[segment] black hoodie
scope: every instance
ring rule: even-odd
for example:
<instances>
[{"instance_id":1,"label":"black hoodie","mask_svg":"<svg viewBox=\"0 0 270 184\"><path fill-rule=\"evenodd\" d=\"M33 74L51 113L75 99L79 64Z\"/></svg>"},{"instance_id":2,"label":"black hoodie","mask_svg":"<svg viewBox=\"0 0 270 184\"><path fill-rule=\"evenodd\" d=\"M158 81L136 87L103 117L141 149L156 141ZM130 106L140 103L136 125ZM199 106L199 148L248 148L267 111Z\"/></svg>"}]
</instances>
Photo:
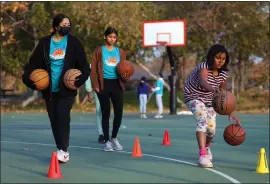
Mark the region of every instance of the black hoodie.
<instances>
[{"instance_id":1,"label":"black hoodie","mask_svg":"<svg viewBox=\"0 0 270 184\"><path fill-rule=\"evenodd\" d=\"M79 79L83 81L80 83L84 83L88 78L90 74L90 69L84 48L80 41L73 35L68 35L68 39L65 58L64 59L64 64L62 72L60 76L60 81L59 86L60 90L57 94L62 97L75 96L77 95L77 90L73 90L69 89L64 85L63 80L63 76L67 70L72 69L78 69L83 73ZM29 63L24 66L24 73L22 76L23 83L28 87L34 89L33 82L29 79L30 73L36 69L42 69L46 70L51 77L51 69L49 57L51 35L42 38L39 42L32 55L31 55ZM51 88L51 80L49 87L41 91L42 95L44 99L51 99L52 95Z\"/></svg>"}]
</instances>

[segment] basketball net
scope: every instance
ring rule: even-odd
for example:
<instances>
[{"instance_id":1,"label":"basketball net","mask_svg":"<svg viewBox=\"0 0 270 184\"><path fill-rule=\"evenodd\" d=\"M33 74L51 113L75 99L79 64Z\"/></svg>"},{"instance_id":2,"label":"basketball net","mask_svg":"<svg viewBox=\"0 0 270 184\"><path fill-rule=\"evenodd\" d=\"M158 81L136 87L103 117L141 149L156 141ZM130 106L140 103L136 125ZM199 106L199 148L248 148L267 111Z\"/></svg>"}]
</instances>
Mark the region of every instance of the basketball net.
<instances>
[{"instance_id":1,"label":"basketball net","mask_svg":"<svg viewBox=\"0 0 270 184\"><path fill-rule=\"evenodd\" d=\"M166 50L167 42L163 41L157 41L156 44L157 42L157 46L156 46L159 51L162 52L166 52Z\"/></svg>"}]
</instances>

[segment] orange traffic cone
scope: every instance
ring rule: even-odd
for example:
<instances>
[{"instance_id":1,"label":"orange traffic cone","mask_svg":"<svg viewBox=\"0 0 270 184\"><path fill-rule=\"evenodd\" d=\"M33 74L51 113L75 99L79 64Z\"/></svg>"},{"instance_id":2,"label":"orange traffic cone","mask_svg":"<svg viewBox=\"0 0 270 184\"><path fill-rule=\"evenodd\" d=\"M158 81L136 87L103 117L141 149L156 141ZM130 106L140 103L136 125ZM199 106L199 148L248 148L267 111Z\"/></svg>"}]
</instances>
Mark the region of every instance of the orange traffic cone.
<instances>
[{"instance_id":1,"label":"orange traffic cone","mask_svg":"<svg viewBox=\"0 0 270 184\"><path fill-rule=\"evenodd\" d=\"M166 129L164 134L163 141L162 145L166 146L170 146L171 145L169 133L167 129Z\"/></svg>"},{"instance_id":2,"label":"orange traffic cone","mask_svg":"<svg viewBox=\"0 0 270 184\"><path fill-rule=\"evenodd\" d=\"M48 174L48 178L54 178L54 179L58 178L62 178L62 175L60 169L59 163L57 158L57 154L56 152L52 152L52 156L49 169Z\"/></svg>"},{"instance_id":3,"label":"orange traffic cone","mask_svg":"<svg viewBox=\"0 0 270 184\"><path fill-rule=\"evenodd\" d=\"M142 157L142 154L140 144L139 139L140 138L136 137L134 143L132 154L132 157Z\"/></svg>"}]
</instances>

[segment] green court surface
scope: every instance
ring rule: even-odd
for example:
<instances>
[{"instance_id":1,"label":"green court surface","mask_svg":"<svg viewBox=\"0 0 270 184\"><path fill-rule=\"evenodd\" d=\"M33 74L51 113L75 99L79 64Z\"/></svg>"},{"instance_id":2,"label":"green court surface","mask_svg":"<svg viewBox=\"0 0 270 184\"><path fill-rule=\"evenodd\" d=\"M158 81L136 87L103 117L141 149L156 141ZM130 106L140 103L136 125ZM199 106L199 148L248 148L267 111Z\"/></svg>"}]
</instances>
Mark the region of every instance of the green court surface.
<instances>
[{"instance_id":1,"label":"green court surface","mask_svg":"<svg viewBox=\"0 0 270 184\"><path fill-rule=\"evenodd\" d=\"M104 152L102 144L97 143L98 136L95 121L95 114L72 113L71 132L69 152L70 152L70 161L65 164L60 164L63 179L48 179L47 175L52 152L56 150L48 118L46 113L26 113L22 114L9 113L1 115L1 183L115 183L269 183L269 174L258 174L255 172L257 164L257 158L260 148L265 148L269 162L269 115L246 115L242 114L236 115L240 118L241 122L247 133L245 142L237 147L228 146L223 139L223 131L228 122L227 116L218 116L217 129L215 138L211 148L214 158L213 163L216 168L210 169L203 169L196 166L198 151L195 135L196 122L193 116L165 115L163 119L154 120L153 115L148 115L148 120L140 119L138 114L125 114L122 123L118 136L119 140L124 147L124 151L120 152ZM141 158L132 158L131 153L136 136L140 139L140 143L143 155ZM165 129L169 130L172 145L167 147L161 145Z\"/></svg>"}]
</instances>

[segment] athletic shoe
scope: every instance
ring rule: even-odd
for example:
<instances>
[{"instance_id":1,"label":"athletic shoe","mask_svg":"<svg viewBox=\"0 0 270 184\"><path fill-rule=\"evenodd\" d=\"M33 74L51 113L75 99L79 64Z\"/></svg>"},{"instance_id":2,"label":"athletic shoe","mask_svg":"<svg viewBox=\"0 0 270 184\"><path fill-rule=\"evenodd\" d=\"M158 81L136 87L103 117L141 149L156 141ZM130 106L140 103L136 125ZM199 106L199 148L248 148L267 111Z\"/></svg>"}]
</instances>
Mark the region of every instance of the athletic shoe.
<instances>
[{"instance_id":1,"label":"athletic shoe","mask_svg":"<svg viewBox=\"0 0 270 184\"><path fill-rule=\"evenodd\" d=\"M103 135L99 135L98 142L101 143L105 143L104 136Z\"/></svg>"},{"instance_id":2,"label":"athletic shoe","mask_svg":"<svg viewBox=\"0 0 270 184\"><path fill-rule=\"evenodd\" d=\"M213 159L213 157L211 152L210 147L206 147L207 155L208 158L211 162Z\"/></svg>"},{"instance_id":3,"label":"athletic shoe","mask_svg":"<svg viewBox=\"0 0 270 184\"><path fill-rule=\"evenodd\" d=\"M123 149L122 145L121 145L117 139L118 138L112 138L111 141L113 148L118 151L122 151Z\"/></svg>"},{"instance_id":4,"label":"athletic shoe","mask_svg":"<svg viewBox=\"0 0 270 184\"><path fill-rule=\"evenodd\" d=\"M69 161L69 152L66 152L62 150L58 150L57 153L58 162L59 161L65 163L68 161Z\"/></svg>"},{"instance_id":5,"label":"athletic shoe","mask_svg":"<svg viewBox=\"0 0 270 184\"><path fill-rule=\"evenodd\" d=\"M105 144L104 149L104 151L110 152L108 151L114 151L112 145L113 144L109 141L108 140Z\"/></svg>"},{"instance_id":6,"label":"athletic shoe","mask_svg":"<svg viewBox=\"0 0 270 184\"><path fill-rule=\"evenodd\" d=\"M147 119L147 117L145 113L144 115L143 113L142 118Z\"/></svg>"},{"instance_id":7,"label":"athletic shoe","mask_svg":"<svg viewBox=\"0 0 270 184\"><path fill-rule=\"evenodd\" d=\"M154 117L158 119L164 118L163 117L163 116L159 114L158 114Z\"/></svg>"},{"instance_id":8,"label":"athletic shoe","mask_svg":"<svg viewBox=\"0 0 270 184\"><path fill-rule=\"evenodd\" d=\"M211 161L209 160L207 155L202 155L204 156L200 156L198 160L198 166L204 168L213 168L213 165Z\"/></svg>"}]
</instances>

